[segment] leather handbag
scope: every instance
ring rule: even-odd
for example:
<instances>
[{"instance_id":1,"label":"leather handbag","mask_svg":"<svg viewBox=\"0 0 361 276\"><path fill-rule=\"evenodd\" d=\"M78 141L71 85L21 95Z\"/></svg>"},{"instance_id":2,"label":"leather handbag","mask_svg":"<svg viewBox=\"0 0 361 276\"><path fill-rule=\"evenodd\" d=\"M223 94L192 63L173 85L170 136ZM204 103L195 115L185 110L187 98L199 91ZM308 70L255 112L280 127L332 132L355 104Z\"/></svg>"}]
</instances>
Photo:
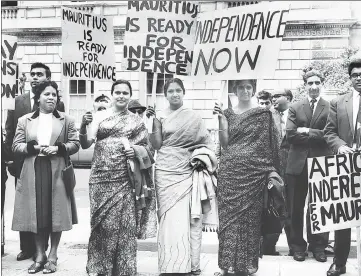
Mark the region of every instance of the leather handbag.
<instances>
[{"instance_id":1,"label":"leather handbag","mask_svg":"<svg viewBox=\"0 0 361 276\"><path fill-rule=\"evenodd\" d=\"M73 165L70 159L68 152L66 152L65 159L65 167L62 171L62 176L66 191L68 197L70 197L72 195L76 182L74 170Z\"/></svg>"}]
</instances>

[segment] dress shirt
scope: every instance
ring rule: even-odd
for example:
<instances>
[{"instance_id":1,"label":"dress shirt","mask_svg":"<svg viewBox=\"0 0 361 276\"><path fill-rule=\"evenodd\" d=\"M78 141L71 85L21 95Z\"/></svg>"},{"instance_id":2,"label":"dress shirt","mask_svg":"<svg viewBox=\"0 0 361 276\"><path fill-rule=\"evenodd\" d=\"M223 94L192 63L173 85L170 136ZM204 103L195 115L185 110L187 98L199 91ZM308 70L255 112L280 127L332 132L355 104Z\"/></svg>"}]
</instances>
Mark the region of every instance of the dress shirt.
<instances>
[{"instance_id":1,"label":"dress shirt","mask_svg":"<svg viewBox=\"0 0 361 276\"><path fill-rule=\"evenodd\" d=\"M38 127L37 132L37 141L39 145L49 146L52 132L52 121L53 113L46 114L40 112L39 115Z\"/></svg>"},{"instance_id":2,"label":"dress shirt","mask_svg":"<svg viewBox=\"0 0 361 276\"><path fill-rule=\"evenodd\" d=\"M31 112L33 109L34 104L34 100L35 94L32 92L30 92L30 100Z\"/></svg>"},{"instance_id":3,"label":"dress shirt","mask_svg":"<svg viewBox=\"0 0 361 276\"><path fill-rule=\"evenodd\" d=\"M313 115L316 109L318 103L320 99L320 97L319 95L316 99L315 97L316 102L314 104L313 114L311 115ZM308 97L309 103L311 107L312 102L311 104L311 102L312 98L310 97Z\"/></svg>"},{"instance_id":4,"label":"dress shirt","mask_svg":"<svg viewBox=\"0 0 361 276\"><path fill-rule=\"evenodd\" d=\"M281 123L282 137L284 137L286 133L286 124L288 117L288 109L286 109L286 110L281 113L283 113L281 121Z\"/></svg>"}]
</instances>

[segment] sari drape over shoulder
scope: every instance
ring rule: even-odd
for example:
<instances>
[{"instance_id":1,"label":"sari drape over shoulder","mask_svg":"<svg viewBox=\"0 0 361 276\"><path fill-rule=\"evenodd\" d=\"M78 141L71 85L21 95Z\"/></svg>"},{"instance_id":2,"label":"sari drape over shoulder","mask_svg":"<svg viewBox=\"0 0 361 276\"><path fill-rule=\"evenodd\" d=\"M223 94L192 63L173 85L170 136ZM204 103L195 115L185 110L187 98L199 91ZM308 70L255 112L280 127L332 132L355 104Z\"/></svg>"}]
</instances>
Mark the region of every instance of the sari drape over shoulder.
<instances>
[{"instance_id":1,"label":"sari drape over shoulder","mask_svg":"<svg viewBox=\"0 0 361 276\"><path fill-rule=\"evenodd\" d=\"M212 148L212 141L202 119L195 111L185 108L180 108L165 118L160 118L162 125L162 135L163 143L157 154L155 170L155 180L157 197L159 226L158 239L158 259L159 273L188 273L199 268L199 255L202 227L202 222L199 218L195 220L191 219L191 209L192 174L193 170L190 163L193 150L200 147L204 146Z\"/></svg>"},{"instance_id":2,"label":"sari drape over shoulder","mask_svg":"<svg viewBox=\"0 0 361 276\"><path fill-rule=\"evenodd\" d=\"M258 269L258 263L261 235L261 221L263 201L263 191L269 173L279 169L278 145L278 132L274 123L271 112L265 109L255 108L238 115L231 109L227 109L225 113L229 127L229 143L227 149L222 150L219 173L218 185L219 219L219 267L227 270L231 268L237 272L255 273Z\"/></svg>"}]
</instances>

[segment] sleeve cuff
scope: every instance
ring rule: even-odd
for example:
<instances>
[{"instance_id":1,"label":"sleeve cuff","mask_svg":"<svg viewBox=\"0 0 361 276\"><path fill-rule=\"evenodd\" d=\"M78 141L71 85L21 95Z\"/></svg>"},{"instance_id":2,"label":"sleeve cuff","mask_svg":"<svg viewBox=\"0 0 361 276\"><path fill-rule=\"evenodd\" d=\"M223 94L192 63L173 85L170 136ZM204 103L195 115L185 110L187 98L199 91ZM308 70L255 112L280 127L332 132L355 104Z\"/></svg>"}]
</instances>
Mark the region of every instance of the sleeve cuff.
<instances>
[{"instance_id":1,"label":"sleeve cuff","mask_svg":"<svg viewBox=\"0 0 361 276\"><path fill-rule=\"evenodd\" d=\"M55 146L58 146L58 154L61 155L65 155L67 151L66 150L65 144L61 143L62 142L59 142L55 143Z\"/></svg>"},{"instance_id":2,"label":"sleeve cuff","mask_svg":"<svg viewBox=\"0 0 361 276\"><path fill-rule=\"evenodd\" d=\"M37 152L34 147L34 145L38 145L37 141L33 140L28 142L27 143L27 150L28 154L37 154Z\"/></svg>"}]
</instances>

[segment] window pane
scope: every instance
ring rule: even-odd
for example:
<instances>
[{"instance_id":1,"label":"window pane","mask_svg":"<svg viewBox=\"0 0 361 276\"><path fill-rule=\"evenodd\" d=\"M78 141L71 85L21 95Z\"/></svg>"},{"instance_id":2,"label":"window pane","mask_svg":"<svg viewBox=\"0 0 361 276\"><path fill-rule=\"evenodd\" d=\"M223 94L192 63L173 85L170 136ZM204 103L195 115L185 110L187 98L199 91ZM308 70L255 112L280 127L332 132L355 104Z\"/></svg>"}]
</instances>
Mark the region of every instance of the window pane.
<instances>
[{"instance_id":1,"label":"window pane","mask_svg":"<svg viewBox=\"0 0 361 276\"><path fill-rule=\"evenodd\" d=\"M78 83L78 94L86 94L86 81L84 80L79 80Z\"/></svg>"},{"instance_id":2,"label":"window pane","mask_svg":"<svg viewBox=\"0 0 361 276\"><path fill-rule=\"evenodd\" d=\"M94 92L94 81L91 81L91 93L93 96Z\"/></svg>"},{"instance_id":3,"label":"window pane","mask_svg":"<svg viewBox=\"0 0 361 276\"><path fill-rule=\"evenodd\" d=\"M70 94L77 94L77 80L70 80Z\"/></svg>"}]
</instances>

